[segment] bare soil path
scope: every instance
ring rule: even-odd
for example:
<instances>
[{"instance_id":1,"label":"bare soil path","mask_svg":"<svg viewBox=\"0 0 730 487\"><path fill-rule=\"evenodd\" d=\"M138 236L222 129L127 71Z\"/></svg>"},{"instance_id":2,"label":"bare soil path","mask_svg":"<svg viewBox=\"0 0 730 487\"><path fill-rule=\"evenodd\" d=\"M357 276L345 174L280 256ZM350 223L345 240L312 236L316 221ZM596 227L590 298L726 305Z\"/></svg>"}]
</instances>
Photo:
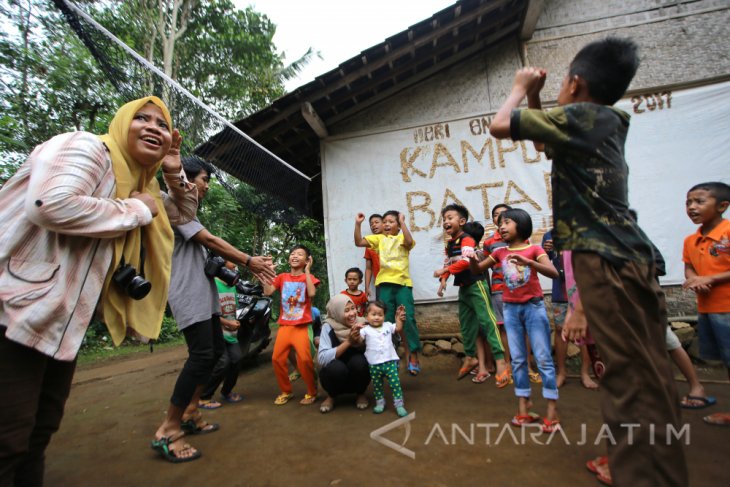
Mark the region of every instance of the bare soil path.
<instances>
[{"instance_id":1,"label":"bare soil path","mask_svg":"<svg viewBox=\"0 0 730 487\"><path fill-rule=\"evenodd\" d=\"M398 419L391 406L381 415L355 409L353 397L341 400L330 414L321 415L317 406L300 406L296 400L282 407L273 405L277 390L268 352L261 356L258 364L243 370L237 390L245 395L245 401L205 413L208 420L221 423L221 430L213 434L191 437L189 441L204 453L199 461L175 465L164 461L148 447L152 436L163 416L175 379L187 353L183 347L78 368L61 429L54 437L47 453L46 480L47 486L119 486L358 485L397 486L412 485L492 485L540 487L599 485L584 467L585 461L606 451L600 440L595 444L600 431L599 394L582 388L576 378L561 389L559 405L565 436L555 435L547 446L547 435L521 436L519 431L506 425L517 407L512 386L498 391L492 379L481 385L455 380L459 359L449 355L422 359L423 373L416 378L402 375L406 406L416 417L382 435L413 453L414 459L371 439L371 432ZM693 487L728 485L727 452L730 429L705 425L700 418L709 412L730 410L730 385L709 382L706 392L717 397L719 405L708 409L683 413L690 445L685 447ZM543 413L545 404L535 388L535 411ZM301 398L305 386L297 381L294 392ZM680 392L686 393L687 383L680 383Z\"/></svg>"}]
</instances>

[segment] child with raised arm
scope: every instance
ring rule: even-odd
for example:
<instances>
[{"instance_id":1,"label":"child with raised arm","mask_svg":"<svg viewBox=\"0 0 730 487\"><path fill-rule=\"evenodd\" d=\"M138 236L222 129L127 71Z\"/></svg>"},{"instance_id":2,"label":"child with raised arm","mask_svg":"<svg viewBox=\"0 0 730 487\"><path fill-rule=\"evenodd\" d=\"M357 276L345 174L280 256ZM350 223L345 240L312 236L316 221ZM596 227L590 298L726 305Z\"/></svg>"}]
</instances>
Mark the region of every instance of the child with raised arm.
<instances>
[{"instance_id":1,"label":"child with raised arm","mask_svg":"<svg viewBox=\"0 0 730 487\"><path fill-rule=\"evenodd\" d=\"M359 287L363 280L363 273L359 268L355 267L346 270L345 281L348 287L340 293L345 295L355 304L358 317L363 317L365 314L365 308L368 301L368 297L366 293L360 290Z\"/></svg>"},{"instance_id":2,"label":"child with raised arm","mask_svg":"<svg viewBox=\"0 0 730 487\"><path fill-rule=\"evenodd\" d=\"M450 238L446 245L446 253L448 264L434 272L434 277L439 278L454 275L454 285L459 287L459 322L466 356L457 376L457 380L464 378L474 369L478 368L477 375L471 380L475 383L484 383L490 375L485 362L487 339L497 364L497 376L505 375L507 367L504 357L504 348L496 324L496 319L492 308L488 290L484 283L485 277L484 272L472 273L469 266L468 253L474 252L483 234L483 227L479 226L481 230L480 235L472 235L466 232L468 210L463 205L451 204L442 209L443 229ZM441 287L438 295L442 295Z\"/></svg>"},{"instance_id":3,"label":"child with raised arm","mask_svg":"<svg viewBox=\"0 0 730 487\"><path fill-rule=\"evenodd\" d=\"M384 390L383 386L386 379L392 392L397 415L402 417L408 414L404 407L403 394L398 373L398 356L393 344L393 334L402 330L406 315L405 307L400 304L395 312L395 324L391 322L385 322L385 304L379 301L368 303L366 318L367 322L363 325L355 325L361 327L359 333L365 344L365 356L369 365L370 372L376 404L373 409L374 414L381 414L385 408Z\"/></svg>"},{"instance_id":4,"label":"child with raised arm","mask_svg":"<svg viewBox=\"0 0 730 487\"><path fill-rule=\"evenodd\" d=\"M307 386L307 392L299 404L308 405L316 402L317 392L309 330L313 321L311 303L316 293L316 286L321 282L310 273L313 262L310 250L302 245L297 245L291 251L289 257L290 272L278 274L271 285L264 283L264 294L271 295L278 289L281 294L280 314L278 321L279 327L272 355L273 367L281 392L273 404L283 405L293 398L292 386L287 367L287 360L291 347L296 351L297 368Z\"/></svg>"},{"instance_id":5,"label":"child with raised arm","mask_svg":"<svg viewBox=\"0 0 730 487\"><path fill-rule=\"evenodd\" d=\"M420 338L415 319L415 312L411 278L409 272L409 252L415 246L415 242L405 222L405 216L397 211L392 210L386 212L383 216L383 233L368 236L363 238L361 232L361 225L365 218L364 213L357 213L354 232L355 245L359 247L369 247L378 253L380 260L380 271L376 280L376 286L379 287L380 299L386 306L387 313L385 319L392 323L395 319L395 311L397 307L403 305L406 313L405 324L405 339L409 352L407 367L410 375L417 376L420 372L420 364L418 360L418 353L421 349Z\"/></svg>"},{"instance_id":6,"label":"child with raised arm","mask_svg":"<svg viewBox=\"0 0 730 487\"><path fill-rule=\"evenodd\" d=\"M678 395L663 339L666 323L666 310L660 298L662 291L654 279L652 244L628 213L628 167L624 157L624 148L629 126L629 115L611 106L623 96L638 68L639 62L637 45L629 39L607 38L592 42L581 49L570 64L557 97L558 106L547 111L541 110L540 93L547 75L545 69L529 68L518 69L511 93L492 121L490 132L493 137L532 140L552 161L551 180L555 231L553 237L556 251L572 250L573 268L587 318L606 365L601 384L603 418L615 439L608 446L610 470L617 485L688 485L687 467L681 442L670 440L671 428L678 432L680 420ZM569 339L582 338L585 330L571 328L567 322L563 330ZM640 425L631 431L621 425L627 423ZM526 97L529 109L517 109ZM651 424L663 426L654 430Z\"/></svg>"},{"instance_id":7,"label":"child with raised arm","mask_svg":"<svg viewBox=\"0 0 730 487\"><path fill-rule=\"evenodd\" d=\"M722 216L730 204L730 185L720 182L709 182L693 186L688 192L686 202L686 212L693 223L700 225L697 232L685 238L683 253L686 280L682 286L697 293L698 327L700 343L700 353L704 358L722 361L727 368L730 378L730 222ZM708 424L730 426L730 412L719 412L703 418Z\"/></svg>"},{"instance_id":8,"label":"child with raised arm","mask_svg":"<svg viewBox=\"0 0 730 487\"><path fill-rule=\"evenodd\" d=\"M364 258L366 262L365 278L365 289L369 302L378 299L378 289L375 284L380 267L380 262L378 253L367 246L364 253ZM372 214L369 218L369 224L372 234L376 235L382 233L382 224L383 216L379 214Z\"/></svg>"},{"instance_id":9,"label":"child with raised arm","mask_svg":"<svg viewBox=\"0 0 730 487\"><path fill-rule=\"evenodd\" d=\"M505 279L505 287L503 292L505 328L508 336L516 396L518 397L518 413L510 420L515 427L538 421L539 416L528 411L532 404L530 399L531 387L528 372L528 356L525 337L529 340L543 384L543 396L547 401L547 410L542 427L543 432L552 433L561 426L557 411L558 390L556 383L555 369L551 355L550 328L543 300L543 294L537 273L553 278L557 277L558 273L541 247L527 243L532 233L532 221L530 215L522 209L512 209L504 212L501 217L499 231L502 238L508 246L497 249L483 261L478 262L472 253L470 260L471 273L482 272L497 264L501 264Z\"/></svg>"}]
</instances>

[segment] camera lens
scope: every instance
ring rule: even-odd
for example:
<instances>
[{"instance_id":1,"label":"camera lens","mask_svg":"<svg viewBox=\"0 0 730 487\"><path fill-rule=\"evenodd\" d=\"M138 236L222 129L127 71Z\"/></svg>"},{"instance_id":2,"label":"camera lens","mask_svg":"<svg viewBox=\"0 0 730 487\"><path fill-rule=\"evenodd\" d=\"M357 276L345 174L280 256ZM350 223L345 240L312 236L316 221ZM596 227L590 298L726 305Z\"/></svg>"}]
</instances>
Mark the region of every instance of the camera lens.
<instances>
[{"instance_id":1,"label":"camera lens","mask_svg":"<svg viewBox=\"0 0 730 487\"><path fill-rule=\"evenodd\" d=\"M152 286L150 282L139 276L134 276L131 280L127 286L126 291L129 296L136 300L140 300L144 298L150 291Z\"/></svg>"}]
</instances>

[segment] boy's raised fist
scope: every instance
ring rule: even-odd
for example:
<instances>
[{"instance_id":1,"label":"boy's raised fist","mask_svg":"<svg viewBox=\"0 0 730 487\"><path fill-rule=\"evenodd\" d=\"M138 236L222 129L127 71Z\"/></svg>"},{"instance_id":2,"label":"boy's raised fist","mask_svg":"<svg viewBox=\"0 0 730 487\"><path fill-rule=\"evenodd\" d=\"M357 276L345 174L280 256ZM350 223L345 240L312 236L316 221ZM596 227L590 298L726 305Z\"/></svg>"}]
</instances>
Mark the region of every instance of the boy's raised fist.
<instances>
[{"instance_id":1,"label":"boy's raised fist","mask_svg":"<svg viewBox=\"0 0 730 487\"><path fill-rule=\"evenodd\" d=\"M361 223L365 220L365 217L364 213L357 213L356 218L356 223L360 224Z\"/></svg>"}]
</instances>

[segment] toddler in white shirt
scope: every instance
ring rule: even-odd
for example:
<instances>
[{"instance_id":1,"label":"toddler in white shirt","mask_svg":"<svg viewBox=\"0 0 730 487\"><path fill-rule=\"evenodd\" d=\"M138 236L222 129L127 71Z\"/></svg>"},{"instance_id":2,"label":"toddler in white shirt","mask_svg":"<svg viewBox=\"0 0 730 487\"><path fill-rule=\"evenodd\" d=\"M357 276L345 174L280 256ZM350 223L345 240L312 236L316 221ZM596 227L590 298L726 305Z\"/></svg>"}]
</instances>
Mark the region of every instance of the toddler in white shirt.
<instances>
[{"instance_id":1,"label":"toddler in white shirt","mask_svg":"<svg viewBox=\"0 0 730 487\"><path fill-rule=\"evenodd\" d=\"M403 394L398 373L398 362L399 358L393 344L393 333L400 333L403 328L406 314L404 306L398 306L395 316L396 323L384 322L385 306L381 301L375 301L368 304L365 317L367 321L360 330L360 335L366 346L365 356L368 361L376 402L373 412L378 415L385 410L384 387L384 380L387 379L394 397L394 404L398 416L402 417L408 414L404 406Z\"/></svg>"}]
</instances>

